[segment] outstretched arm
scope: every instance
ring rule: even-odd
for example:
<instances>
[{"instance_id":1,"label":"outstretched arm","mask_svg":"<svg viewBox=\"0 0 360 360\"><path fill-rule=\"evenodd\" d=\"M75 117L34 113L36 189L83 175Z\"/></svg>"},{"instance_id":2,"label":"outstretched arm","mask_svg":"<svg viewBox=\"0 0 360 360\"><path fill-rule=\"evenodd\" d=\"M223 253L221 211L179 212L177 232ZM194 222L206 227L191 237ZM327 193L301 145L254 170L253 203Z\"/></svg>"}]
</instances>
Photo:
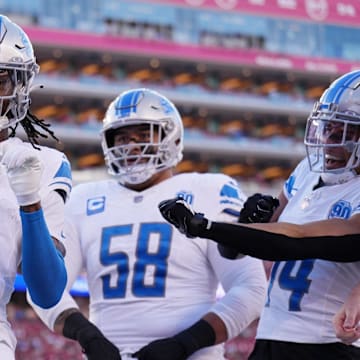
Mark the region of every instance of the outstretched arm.
<instances>
[{"instance_id":1,"label":"outstretched arm","mask_svg":"<svg viewBox=\"0 0 360 360\"><path fill-rule=\"evenodd\" d=\"M186 235L192 237L203 237L236 249L241 253L269 261L294 260L314 258L343 262L351 262L360 260L359 250L360 246L360 213L347 220L341 219L332 219L314 222L300 225L281 222L262 224L240 224L217 222L213 222L206 218L203 214L197 213L186 203L180 199L170 199L160 203L159 208L164 218Z\"/></svg>"},{"instance_id":2,"label":"outstretched arm","mask_svg":"<svg viewBox=\"0 0 360 360\"><path fill-rule=\"evenodd\" d=\"M223 223L212 222L211 229L202 231L198 236L207 238L235 248L241 253L265 260L275 261L290 260L297 260L313 258L342 262L351 262L360 260L360 229L357 234L312 236L299 237L294 235L291 236L259 229L259 227L270 228L274 230L278 230L280 226L284 225L284 230L293 224L281 223L276 223L279 227L265 226L256 226L259 224L246 225ZM263 225L274 225L272 224L260 224ZM326 223L322 225L326 227Z\"/></svg>"}]
</instances>

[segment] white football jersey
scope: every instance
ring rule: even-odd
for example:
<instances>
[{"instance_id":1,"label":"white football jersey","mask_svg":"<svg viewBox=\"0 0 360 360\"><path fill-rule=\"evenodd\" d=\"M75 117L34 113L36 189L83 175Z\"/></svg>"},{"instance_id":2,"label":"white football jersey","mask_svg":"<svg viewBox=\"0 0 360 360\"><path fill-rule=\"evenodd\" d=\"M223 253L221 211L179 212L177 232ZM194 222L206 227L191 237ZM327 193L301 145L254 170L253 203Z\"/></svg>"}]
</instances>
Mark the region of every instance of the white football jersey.
<instances>
[{"instance_id":1,"label":"white football jersey","mask_svg":"<svg viewBox=\"0 0 360 360\"><path fill-rule=\"evenodd\" d=\"M265 297L266 282L262 261L248 257L238 260L228 260L221 257L214 242L200 238L190 239L181 234L161 216L158 207L159 201L180 196L192 204L196 211L203 212L211 219L236 220L245 198L234 180L225 175L192 173L177 175L141 192L132 191L120 185L114 180L81 184L74 188L68 205L69 225L64 239L67 250L66 261L70 288L83 266L86 270L90 295L90 318L123 353L133 353L154 340L171 336L192 325L206 313L212 311L223 319L232 338L259 316ZM51 329L57 316L67 308L76 306L67 293L60 303L50 310L36 309L41 318ZM190 359L223 359L223 346L214 346L197 352ZM215 301L219 280L227 293L220 301Z\"/></svg>"},{"instance_id":2,"label":"white football jersey","mask_svg":"<svg viewBox=\"0 0 360 360\"><path fill-rule=\"evenodd\" d=\"M0 211L1 215L0 238L0 244L2 256L0 262L0 322L1 326L6 323L6 306L14 289L14 282L18 267L21 261L21 245L22 237L21 222L19 212L19 206L15 196L9 184L5 166L0 163L0 185L1 189L0 198ZM51 235L60 239L61 230L63 226L64 218L63 205L59 210L59 203L63 203L59 196L54 194L53 190L63 190L65 194L69 194L71 187L71 175L69 163L65 155L56 150L45 147L40 147L39 156L43 163L44 169L42 176L40 195L41 197L42 206ZM11 138L5 141L17 143L19 145L23 145L25 150L33 145L23 142L17 138ZM4 329L0 329L0 334L9 331L8 325L4 325Z\"/></svg>"},{"instance_id":3,"label":"white football jersey","mask_svg":"<svg viewBox=\"0 0 360 360\"><path fill-rule=\"evenodd\" d=\"M267 302L262 314L257 334L257 339L269 339L301 343L325 343L338 342L332 324L333 317L343 304L352 288L360 282L360 262L346 263L340 263L314 259L298 261L283 261L274 263L270 279ZM288 199L288 203L280 216L279 221L302 224L302 223L333 218L348 218L360 212L360 176L340 185L323 186L314 190L314 186L319 183L319 174L310 172L306 158L298 165L285 184L284 192ZM353 344L360 347L360 341ZM343 246L339 241L339 247Z\"/></svg>"}]
</instances>

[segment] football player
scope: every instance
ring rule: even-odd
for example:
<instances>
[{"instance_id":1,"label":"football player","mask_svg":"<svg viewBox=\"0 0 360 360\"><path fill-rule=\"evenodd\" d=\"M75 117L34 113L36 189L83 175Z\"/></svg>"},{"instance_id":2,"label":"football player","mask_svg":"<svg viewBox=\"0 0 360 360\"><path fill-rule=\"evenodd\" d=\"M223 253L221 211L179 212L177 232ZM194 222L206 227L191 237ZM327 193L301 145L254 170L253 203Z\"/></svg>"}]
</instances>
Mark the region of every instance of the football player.
<instances>
[{"instance_id":1,"label":"football player","mask_svg":"<svg viewBox=\"0 0 360 360\"><path fill-rule=\"evenodd\" d=\"M64 203L71 188L71 176L70 165L64 154L52 149L38 145L38 138L54 134L43 121L36 118L29 110L31 85L39 67L36 63L31 42L21 28L4 16L0 15L0 172L1 194L0 208L1 218L0 241L1 250L0 271L0 356L2 360L14 360L16 341L6 317L6 306L13 292L15 277L20 263L24 278L33 302L44 308L51 307L59 301L66 284L66 271L63 259L63 248L59 240L64 218ZM19 123L23 128L30 142L26 143L14 136Z\"/></svg>"},{"instance_id":2,"label":"football player","mask_svg":"<svg viewBox=\"0 0 360 360\"><path fill-rule=\"evenodd\" d=\"M356 318L357 310L353 308L353 298L359 298L357 286L360 282L360 264L357 248L344 248L343 240L354 241L350 234L360 233L360 135L360 70L343 75L333 82L315 105L308 119L304 141L308 155L295 169L286 182L279 198L280 204L272 218L279 222L268 224L236 225L210 221L201 214L195 212L180 199L165 200L159 205L163 216L183 233L191 237L198 236L211 239L242 252L270 260L280 260L273 265L268 291L268 298L260 319L255 349L250 360L282 359L293 360L308 359L358 359L360 355ZM337 326L344 322L349 310L354 318L350 322L349 346L340 342L332 326L333 318L343 303L345 307L336 316ZM352 298L346 298L353 288ZM261 240L260 247L254 240ZM334 260L343 262L332 262L326 260Z\"/></svg>"},{"instance_id":3,"label":"football player","mask_svg":"<svg viewBox=\"0 0 360 360\"><path fill-rule=\"evenodd\" d=\"M222 174L207 174L191 173L174 175L174 168L182 158L183 144L183 123L177 109L165 96L148 89L135 89L121 93L109 106L103 123L102 144L106 162L113 179L78 185L74 189L67 208L68 222L64 241L67 251L66 263L70 287L83 267L87 272L90 297L90 322L80 313L74 300L66 293L58 305L49 310L37 309L40 316L49 327L80 343L85 350L93 348L91 359L118 359L115 354L104 355L104 350L95 342L103 335L120 349L123 359L132 356L141 360L224 359L222 343L237 335L259 316L265 298L266 280L263 264L258 260L250 257L230 261L220 255L215 243L196 239L190 241L176 230L161 217L156 204L165 197L178 196L197 207L211 213L212 217L225 221L236 221L245 198L234 179ZM226 294L217 302L219 282Z\"/></svg>"}]
</instances>

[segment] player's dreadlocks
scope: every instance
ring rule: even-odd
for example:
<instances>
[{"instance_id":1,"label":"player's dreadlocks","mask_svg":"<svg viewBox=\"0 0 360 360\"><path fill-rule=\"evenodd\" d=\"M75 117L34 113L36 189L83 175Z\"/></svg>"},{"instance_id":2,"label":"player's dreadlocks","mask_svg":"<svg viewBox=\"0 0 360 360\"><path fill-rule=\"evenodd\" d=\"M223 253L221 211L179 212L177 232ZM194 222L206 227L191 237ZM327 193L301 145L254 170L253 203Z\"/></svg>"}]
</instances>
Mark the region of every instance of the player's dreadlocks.
<instances>
[{"instance_id":1,"label":"player's dreadlocks","mask_svg":"<svg viewBox=\"0 0 360 360\"><path fill-rule=\"evenodd\" d=\"M47 123L42 119L39 119L33 114L28 110L24 119L20 122L27 136L29 141L35 149L39 149L38 144L39 146L39 140L38 142L39 137L48 138L48 134L59 143L59 139L55 136L54 132L50 128L51 124ZM15 127L10 127L11 131L9 136L14 138L18 124L16 124ZM37 130L36 127L40 127L40 130ZM46 133L42 132L43 129Z\"/></svg>"}]
</instances>

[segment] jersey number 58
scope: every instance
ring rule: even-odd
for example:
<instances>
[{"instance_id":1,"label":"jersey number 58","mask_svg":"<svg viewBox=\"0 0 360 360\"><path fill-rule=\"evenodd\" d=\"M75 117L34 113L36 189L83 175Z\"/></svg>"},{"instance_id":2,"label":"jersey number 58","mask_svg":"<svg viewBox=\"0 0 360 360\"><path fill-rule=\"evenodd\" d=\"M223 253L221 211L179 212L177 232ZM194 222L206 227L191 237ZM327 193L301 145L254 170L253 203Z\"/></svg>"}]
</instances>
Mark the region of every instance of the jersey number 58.
<instances>
[{"instance_id":1,"label":"jersey number 58","mask_svg":"<svg viewBox=\"0 0 360 360\"><path fill-rule=\"evenodd\" d=\"M132 293L138 297L161 297L165 295L165 283L168 265L167 260L169 255L172 233L171 225L164 223L143 223L140 226L137 238L136 257L133 271L129 271L129 261L128 254L124 252L110 252L111 239L114 237L124 236L132 234L133 228L132 224L109 227L103 229L102 234L100 253L100 262L105 266L117 264L118 279L115 286L110 285L111 274L101 276L103 283L103 295L105 299L120 298L126 295L127 282L131 281ZM156 251L149 252L149 246L150 238L154 235L158 237L158 246ZM150 265L153 269L153 278L150 285L145 283L145 278L146 270ZM129 280L130 274L134 274Z\"/></svg>"}]
</instances>

